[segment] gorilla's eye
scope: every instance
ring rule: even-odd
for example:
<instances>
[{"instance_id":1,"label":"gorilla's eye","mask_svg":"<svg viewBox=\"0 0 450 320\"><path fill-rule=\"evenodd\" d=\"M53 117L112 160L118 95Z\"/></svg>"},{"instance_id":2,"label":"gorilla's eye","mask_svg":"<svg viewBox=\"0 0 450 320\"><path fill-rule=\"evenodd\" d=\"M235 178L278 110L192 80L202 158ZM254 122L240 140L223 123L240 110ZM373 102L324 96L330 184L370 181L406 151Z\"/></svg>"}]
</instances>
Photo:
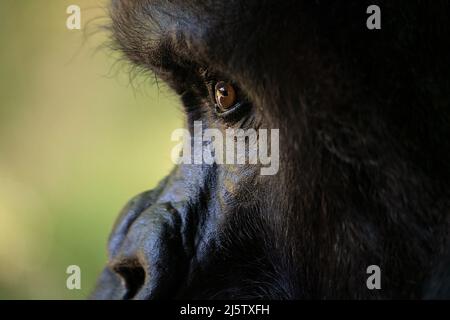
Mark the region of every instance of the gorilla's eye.
<instances>
[{"instance_id":1,"label":"gorilla's eye","mask_svg":"<svg viewBox=\"0 0 450 320\"><path fill-rule=\"evenodd\" d=\"M219 81L215 86L215 99L218 109L219 112L225 112L229 110L234 107L237 101L237 96L235 88L229 83L223 81Z\"/></svg>"}]
</instances>

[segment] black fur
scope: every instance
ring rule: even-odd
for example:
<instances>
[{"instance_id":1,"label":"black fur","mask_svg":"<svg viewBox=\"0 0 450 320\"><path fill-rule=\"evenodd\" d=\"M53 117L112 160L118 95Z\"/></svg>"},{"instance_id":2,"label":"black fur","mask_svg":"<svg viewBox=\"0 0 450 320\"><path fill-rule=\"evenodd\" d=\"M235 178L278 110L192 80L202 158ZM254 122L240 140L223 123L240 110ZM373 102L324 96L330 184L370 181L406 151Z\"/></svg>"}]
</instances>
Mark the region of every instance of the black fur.
<instances>
[{"instance_id":1,"label":"black fur","mask_svg":"<svg viewBox=\"0 0 450 320\"><path fill-rule=\"evenodd\" d=\"M141 195L123 213L111 237L110 260L93 298L243 298L310 299L348 298L365 299L405 298L450 298L449 228L450 136L450 3L444 0L428 1L347 0L343 1L217 0L114 0L111 9L113 34L119 48L132 63L157 74L179 94L187 114L187 125L190 129L194 120L202 120L209 127L280 128L280 170L276 176L261 176L256 166L206 165L180 165L154 192ZM207 83L227 79L236 83L251 103L251 108L238 118L222 119L216 116ZM366 29L366 8L372 4L380 5L382 12L382 30L373 31ZM382 269L382 290L368 290L366 268L374 263ZM125 287L118 279L118 275L124 278Z\"/></svg>"}]
</instances>

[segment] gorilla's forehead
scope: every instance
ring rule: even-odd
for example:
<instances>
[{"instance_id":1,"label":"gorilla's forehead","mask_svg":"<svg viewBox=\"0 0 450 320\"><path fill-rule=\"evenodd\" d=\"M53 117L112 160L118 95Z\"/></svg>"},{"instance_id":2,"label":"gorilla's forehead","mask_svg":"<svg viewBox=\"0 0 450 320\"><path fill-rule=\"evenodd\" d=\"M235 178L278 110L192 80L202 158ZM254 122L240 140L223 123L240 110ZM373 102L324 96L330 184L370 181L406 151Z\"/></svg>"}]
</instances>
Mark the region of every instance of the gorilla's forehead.
<instances>
[{"instance_id":1,"label":"gorilla's forehead","mask_svg":"<svg viewBox=\"0 0 450 320\"><path fill-rule=\"evenodd\" d=\"M244 1L236 0L226 1L210 0L206 1L166 0L113 0L112 9L113 28L114 36L120 48L133 62L150 67L155 70L162 68L168 63L168 59L183 59L207 65L215 65L228 70L228 66L250 65L255 62L255 55L259 55L257 61L264 61L264 52L277 49L284 44L282 39L288 29L290 23L297 26L299 6L295 1L262 1L248 0ZM290 39L290 47L293 48L292 37L285 37ZM283 53L290 53L285 49Z\"/></svg>"},{"instance_id":2,"label":"gorilla's forehead","mask_svg":"<svg viewBox=\"0 0 450 320\"><path fill-rule=\"evenodd\" d=\"M120 47L133 62L159 67L164 64L164 54L178 55L184 59L195 60L209 64L241 65L268 68L267 64L276 64L278 68L302 65L309 53L328 55L332 50L339 60L353 61L352 55L364 56L370 54L380 56L378 53L400 49L407 39L402 34L412 31L408 24L417 20L427 3L401 6L392 2L380 0L376 1L388 13L386 24L390 31L389 35L383 34L368 33L365 27L367 6L374 2L369 0L327 1L301 0L297 1L279 0L196 0L112 0L112 14L114 35ZM444 26L433 25L429 23L420 27L423 33L434 28L449 28ZM449 7L445 1L439 1L442 7ZM277 62L272 61L275 53L278 58ZM354 52L349 52L347 47L352 47Z\"/></svg>"},{"instance_id":3,"label":"gorilla's forehead","mask_svg":"<svg viewBox=\"0 0 450 320\"><path fill-rule=\"evenodd\" d=\"M403 6L394 1L378 0L386 15L383 29L376 33L368 31L365 26L367 5L373 4L371 0L326 1L308 0L291 1L285 0L231 0L227 1L211 0L113 0L111 10L113 35L119 48L130 61L163 76L172 73L190 73L193 66L206 67L234 80L248 93L255 105L266 111L288 109L296 111L305 103L320 105L313 110L324 114L336 106L359 106L370 91L387 97L378 107L390 104L390 87L383 85L388 81L392 81L394 89L400 77L411 77L405 74L414 67L415 73L427 73L431 70L439 70L448 57L440 45L447 42L446 35L450 25L441 23L447 14L438 12L439 5L430 10L425 1ZM440 19L415 27L414 23L426 18L423 13L441 15ZM420 53L435 52L433 59L424 60ZM448 8L448 1L439 1L441 8ZM434 30L444 30L438 33Z\"/></svg>"}]
</instances>

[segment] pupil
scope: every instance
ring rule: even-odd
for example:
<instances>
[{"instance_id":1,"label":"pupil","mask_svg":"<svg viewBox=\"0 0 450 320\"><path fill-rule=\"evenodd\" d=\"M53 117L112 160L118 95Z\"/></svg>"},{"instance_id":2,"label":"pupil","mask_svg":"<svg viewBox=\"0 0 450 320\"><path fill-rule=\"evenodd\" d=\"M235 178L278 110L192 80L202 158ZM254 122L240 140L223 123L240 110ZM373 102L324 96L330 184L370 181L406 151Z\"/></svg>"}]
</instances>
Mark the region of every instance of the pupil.
<instances>
[{"instance_id":1,"label":"pupil","mask_svg":"<svg viewBox=\"0 0 450 320\"><path fill-rule=\"evenodd\" d=\"M220 93L224 96L228 96L228 92L225 87L221 87L219 90Z\"/></svg>"}]
</instances>

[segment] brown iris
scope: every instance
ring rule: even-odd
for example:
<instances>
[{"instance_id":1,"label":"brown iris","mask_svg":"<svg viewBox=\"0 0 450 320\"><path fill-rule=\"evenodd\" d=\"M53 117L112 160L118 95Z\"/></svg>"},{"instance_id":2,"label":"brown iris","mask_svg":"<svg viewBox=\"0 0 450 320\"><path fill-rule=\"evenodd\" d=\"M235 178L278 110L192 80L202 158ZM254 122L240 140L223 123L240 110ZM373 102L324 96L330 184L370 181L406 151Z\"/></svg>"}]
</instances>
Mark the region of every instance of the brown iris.
<instances>
[{"instance_id":1,"label":"brown iris","mask_svg":"<svg viewBox=\"0 0 450 320\"><path fill-rule=\"evenodd\" d=\"M224 112L228 110L234 106L236 102L236 92L233 86L229 83L223 81L219 81L215 86L215 98L217 105L220 110Z\"/></svg>"}]
</instances>

